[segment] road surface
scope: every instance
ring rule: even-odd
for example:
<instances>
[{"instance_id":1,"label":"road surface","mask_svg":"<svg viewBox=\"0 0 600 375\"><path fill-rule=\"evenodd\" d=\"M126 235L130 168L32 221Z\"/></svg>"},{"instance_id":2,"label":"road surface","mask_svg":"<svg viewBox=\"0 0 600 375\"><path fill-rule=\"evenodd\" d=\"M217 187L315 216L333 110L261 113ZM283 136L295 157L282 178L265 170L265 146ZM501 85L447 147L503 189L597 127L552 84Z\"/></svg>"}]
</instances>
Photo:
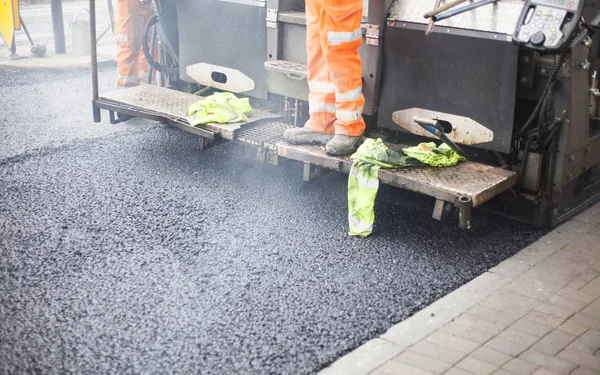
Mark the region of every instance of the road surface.
<instances>
[{"instance_id":1,"label":"road surface","mask_svg":"<svg viewBox=\"0 0 600 375\"><path fill-rule=\"evenodd\" d=\"M310 183L302 182L302 165L292 162L276 167L253 161L254 150L231 142L199 153L196 138L179 130L140 119L113 125L92 123L89 71L37 71L0 73L0 255L0 373L100 373L311 374L522 249L541 235L527 226L475 210L473 231L460 231L455 220L443 224L431 219L434 200L385 186L381 188L376 207L376 226L373 236L363 240L347 237L346 175L331 173ZM102 90L109 89L115 76L113 65L100 70Z\"/></svg>"}]
</instances>

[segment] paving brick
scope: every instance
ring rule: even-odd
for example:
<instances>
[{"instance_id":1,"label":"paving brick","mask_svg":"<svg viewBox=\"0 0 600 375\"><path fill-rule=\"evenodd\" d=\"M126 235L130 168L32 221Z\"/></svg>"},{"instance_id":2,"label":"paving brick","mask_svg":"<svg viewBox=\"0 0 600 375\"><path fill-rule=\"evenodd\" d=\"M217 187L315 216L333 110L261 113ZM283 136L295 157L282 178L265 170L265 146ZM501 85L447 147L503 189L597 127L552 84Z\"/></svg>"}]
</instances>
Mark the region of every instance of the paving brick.
<instances>
[{"instance_id":1,"label":"paving brick","mask_svg":"<svg viewBox=\"0 0 600 375\"><path fill-rule=\"evenodd\" d=\"M497 322L505 325L509 325L513 323L521 317L512 313L507 312L498 310L481 304L477 304L469 309L466 313L471 316L479 318L489 322Z\"/></svg>"},{"instance_id":2,"label":"paving brick","mask_svg":"<svg viewBox=\"0 0 600 375\"><path fill-rule=\"evenodd\" d=\"M582 257L578 257L575 259L565 259L563 255L566 253L558 253L558 252L545 260L544 262L558 266L560 268L560 272L565 274L570 275L578 276L592 267L593 263L593 259L585 259Z\"/></svg>"},{"instance_id":3,"label":"paving brick","mask_svg":"<svg viewBox=\"0 0 600 375\"><path fill-rule=\"evenodd\" d=\"M548 300L547 303L570 310L578 311L586 307L586 303L582 302L563 296L555 295Z\"/></svg>"},{"instance_id":4,"label":"paving brick","mask_svg":"<svg viewBox=\"0 0 600 375\"><path fill-rule=\"evenodd\" d=\"M466 371L459 368L454 367L445 373L444 375L474 375L471 373Z\"/></svg>"},{"instance_id":5,"label":"paving brick","mask_svg":"<svg viewBox=\"0 0 600 375\"><path fill-rule=\"evenodd\" d=\"M411 350L425 356L433 358L440 361L452 364L456 363L466 356L466 354L462 352L448 348L426 341L421 341L413 346Z\"/></svg>"},{"instance_id":6,"label":"paving brick","mask_svg":"<svg viewBox=\"0 0 600 375\"><path fill-rule=\"evenodd\" d=\"M542 324L537 323L523 318L513 324L511 327L518 330L529 334L538 337L542 337L552 330L552 327Z\"/></svg>"},{"instance_id":7,"label":"paving brick","mask_svg":"<svg viewBox=\"0 0 600 375\"><path fill-rule=\"evenodd\" d=\"M597 317L600 318L600 299L587 306L585 309L582 310L582 313L593 317Z\"/></svg>"},{"instance_id":8,"label":"paving brick","mask_svg":"<svg viewBox=\"0 0 600 375\"><path fill-rule=\"evenodd\" d=\"M532 277L564 287L569 283L576 278L577 274L565 274L561 266L555 264L547 263L542 263L535 266L527 272L526 276Z\"/></svg>"},{"instance_id":9,"label":"paving brick","mask_svg":"<svg viewBox=\"0 0 600 375\"><path fill-rule=\"evenodd\" d=\"M517 315L517 318L524 316L535 308L540 303L537 300L518 294L510 292L506 290L500 290L494 293L493 293L481 302L481 305L506 313L506 314Z\"/></svg>"},{"instance_id":10,"label":"paving brick","mask_svg":"<svg viewBox=\"0 0 600 375\"><path fill-rule=\"evenodd\" d=\"M497 368L497 367L485 362L479 360L472 357L467 357L458 363L456 367L463 369L471 373L478 375L488 375L493 373Z\"/></svg>"},{"instance_id":11,"label":"paving brick","mask_svg":"<svg viewBox=\"0 0 600 375\"><path fill-rule=\"evenodd\" d=\"M495 366L500 367L505 363L512 359L512 357L508 355L495 350L484 346L477 349L469 355L472 357Z\"/></svg>"},{"instance_id":12,"label":"paving brick","mask_svg":"<svg viewBox=\"0 0 600 375\"><path fill-rule=\"evenodd\" d=\"M557 232L562 233L584 233L588 232L594 228L593 224L582 222L583 221L570 220L556 229Z\"/></svg>"},{"instance_id":13,"label":"paving brick","mask_svg":"<svg viewBox=\"0 0 600 375\"><path fill-rule=\"evenodd\" d=\"M427 337L425 340L445 347L466 353L469 353L476 349L479 345L478 343L462 338L455 336L443 333L438 331Z\"/></svg>"},{"instance_id":14,"label":"paving brick","mask_svg":"<svg viewBox=\"0 0 600 375\"><path fill-rule=\"evenodd\" d=\"M493 375L517 375L505 369L500 369L493 373Z\"/></svg>"},{"instance_id":15,"label":"paving brick","mask_svg":"<svg viewBox=\"0 0 600 375\"><path fill-rule=\"evenodd\" d=\"M589 283L589 282L598 277L598 272L594 270L590 269L581 274L577 277L571 282L566 286L569 288L578 290L580 289ZM594 259L590 259L589 261L590 263L595 261ZM573 254L575 253L567 252Z\"/></svg>"},{"instance_id":16,"label":"paving brick","mask_svg":"<svg viewBox=\"0 0 600 375\"><path fill-rule=\"evenodd\" d=\"M554 356L557 354L570 344L570 343L577 337L561 331L556 330L551 332L543 338L532 347L533 350Z\"/></svg>"},{"instance_id":17,"label":"paving brick","mask_svg":"<svg viewBox=\"0 0 600 375\"><path fill-rule=\"evenodd\" d=\"M570 319L557 328L560 331L565 332L574 336L579 336L583 334L588 328L584 326L578 324L574 322Z\"/></svg>"},{"instance_id":18,"label":"paving brick","mask_svg":"<svg viewBox=\"0 0 600 375\"><path fill-rule=\"evenodd\" d=\"M593 206L577 216L572 220L585 223L593 225L600 223L600 208L597 207L599 206Z\"/></svg>"},{"instance_id":19,"label":"paving brick","mask_svg":"<svg viewBox=\"0 0 600 375\"><path fill-rule=\"evenodd\" d=\"M507 340L521 345L525 347L529 347L539 340L539 338L535 336L510 327L504 331L497 336Z\"/></svg>"},{"instance_id":20,"label":"paving brick","mask_svg":"<svg viewBox=\"0 0 600 375\"><path fill-rule=\"evenodd\" d=\"M561 375L553 371L548 370L544 368L541 368L532 373L532 375Z\"/></svg>"},{"instance_id":21,"label":"paving brick","mask_svg":"<svg viewBox=\"0 0 600 375\"><path fill-rule=\"evenodd\" d=\"M580 235L579 239L576 240L569 244L564 247L564 250L571 251L575 253L593 258L600 261L600 236L588 233L586 234Z\"/></svg>"},{"instance_id":22,"label":"paving brick","mask_svg":"<svg viewBox=\"0 0 600 375\"><path fill-rule=\"evenodd\" d=\"M600 372L600 358L593 355L580 350L576 349L572 347L568 347L560 353L559 353L558 357L560 358L590 369Z\"/></svg>"},{"instance_id":23,"label":"paving brick","mask_svg":"<svg viewBox=\"0 0 600 375\"><path fill-rule=\"evenodd\" d=\"M451 364L434 359L420 354L411 350L407 350L393 360L421 369L431 372L435 374L441 374L453 366Z\"/></svg>"},{"instance_id":24,"label":"paving brick","mask_svg":"<svg viewBox=\"0 0 600 375\"><path fill-rule=\"evenodd\" d=\"M539 366L535 364L516 358L503 365L503 368L517 375L528 375L534 372Z\"/></svg>"},{"instance_id":25,"label":"paving brick","mask_svg":"<svg viewBox=\"0 0 600 375\"><path fill-rule=\"evenodd\" d=\"M600 285L595 285L590 282L584 286L579 289L582 292L593 296L597 298L600 298Z\"/></svg>"},{"instance_id":26,"label":"paving brick","mask_svg":"<svg viewBox=\"0 0 600 375\"><path fill-rule=\"evenodd\" d=\"M420 375L435 375L428 371L424 370L402 363L395 361L390 361L385 364L378 369L379 372L388 375L405 375L409 374Z\"/></svg>"},{"instance_id":27,"label":"paving brick","mask_svg":"<svg viewBox=\"0 0 600 375\"><path fill-rule=\"evenodd\" d=\"M561 286L544 281L525 275L508 284L505 288L505 290L538 300L545 301L551 297L561 289Z\"/></svg>"},{"instance_id":28,"label":"paving brick","mask_svg":"<svg viewBox=\"0 0 600 375\"><path fill-rule=\"evenodd\" d=\"M511 278L515 278L521 275L531 267L531 265L523 260L512 258L507 259L495 267L491 268L488 272L497 274L505 276Z\"/></svg>"},{"instance_id":29,"label":"paving brick","mask_svg":"<svg viewBox=\"0 0 600 375\"><path fill-rule=\"evenodd\" d=\"M505 369L501 368L492 374L493 375L517 375Z\"/></svg>"},{"instance_id":30,"label":"paving brick","mask_svg":"<svg viewBox=\"0 0 600 375\"><path fill-rule=\"evenodd\" d=\"M552 257L557 258L563 259L569 261L578 261L585 262L591 265L598 261L593 257L587 255L581 254L566 250L567 249L562 249L551 255Z\"/></svg>"},{"instance_id":31,"label":"paving brick","mask_svg":"<svg viewBox=\"0 0 600 375\"><path fill-rule=\"evenodd\" d=\"M598 375L598 372L593 370L582 367L580 367L575 370L575 371L570 374L573 375Z\"/></svg>"},{"instance_id":32,"label":"paving brick","mask_svg":"<svg viewBox=\"0 0 600 375\"><path fill-rule=\"evenodd\" d=\"M492 338L494 334L479 330L475 328L462 325L455 322L452 322L443 327L440 331L441 332L464 338L477 343L482 344Z\"/></svg>"},{"instance_id":33,"label":"paving brick","mask_svg":"<svg viewBox=\"0 0 600 375\"><path fill-rule=\"evenodd\" d=\"M589 330L584 333L573 342L571 346L576 349L593 354L600 349L600 331L596 330Z\"/></svg>"},{"instance_id":34,"label":"paving brick","mask_svg":"<svg viewBox=\"0 0 600 375\"><path fill-rule=\"evenodd\" d=\"M558 306L545 302L541 302L536 306L535 310L539 312L559 318L565 319L571 316L577 312L576 310Z\"/></svg>"},{"instance_id":35,"label":"paving brick","mask_svg":"<svg viewBox=\"0 0 600 375\"><path fill-rule=\"evenodd\" d=\"M582 326L593 329L600 329L600 320L597 318L586 315L582 313L578 313L573 316L569 321L571 321Z\"/></svg>"},{"instance_id":36,"label":"paving brick","mask_svg":"<svg viewBox=\"0 0 600 375\"><path fill-rule=\"evenodd\" d=\"M465 326L474 328L482 331L494 334L498 334L508 326L502 323L496 322L491 322L475 317L471 316L468 314L464 314L456 319L455 322Z\"/></svg>"},{"instance_id":37,"label":"paving brick","mask_svg":"<svg viewBox=\"0 0 600 375\"><path fill-rule=\"evenodd\" d=\"M499 337L495 337L485 344L485 346L511 356L517 356L522 352L527 349L527 346L521 345L507 340Z\"/></svg>"},{"instance_id":38,"label":"paving brick","mask_svg":"<svg viewBox=\"0 0 600 375\"><path fill-rule=\"evenodd\" d=\"M376 369L399 354L407 348L379 338L377 338L369 341L353 351L336 361L329 367L321 371L319 375L335 375L342 374L346 375L361 374L366 374Z\"/></svg>"},{"instance_id":39,"label":"paving brick","mask_svg":"<svg viewBox=\"0 0 600 375\"><path fill-rule=\"evenodd\" d=\"M592 295L587 294L578 290L567 287L565 287L558 292L558 295L561 296L587 304L588 304L592 302L597 298Z\"/></svg>"},{"instance_id":40,"label":"paving brick","mask_svg":"<svg viewBox=\"0 0 600 375\"><path fill-rule=\"evenodd\" d=\"M558 326L563 323L565 319L561 318L551 315L538 311L533 311L523 318L530 321L553 328L559 327Z\"/></svg>"},{"instance_id":41,"label":"paving brick","mask_svg":"<svg viewBox=\"0 0 600 375\"><path fill-rule=\"evenodd\" d=\"M558 373L561 374L568 374L578 366L572 362L568 361L564 359L555 358L551 356L533 350L529 350L521 354L519 358L523 360Z\"/></svg>"}]
</instances>

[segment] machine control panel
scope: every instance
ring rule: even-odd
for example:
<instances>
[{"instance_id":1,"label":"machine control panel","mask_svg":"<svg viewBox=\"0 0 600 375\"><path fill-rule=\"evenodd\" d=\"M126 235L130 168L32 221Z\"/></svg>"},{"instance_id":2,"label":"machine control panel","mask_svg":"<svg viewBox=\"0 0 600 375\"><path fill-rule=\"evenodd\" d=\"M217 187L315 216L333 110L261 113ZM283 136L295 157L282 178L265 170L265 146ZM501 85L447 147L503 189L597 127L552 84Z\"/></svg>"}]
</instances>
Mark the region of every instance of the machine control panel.
<instances>
[{"instance_id":1,"label":"machine control panel","mask_svg":"<svg viewBox=\"0 0 600 375\"><path fill-rule=\"evenodd\" d=\"M538 50L543 50L551 51L560 49L576 28L582 12L585 0L526 0L513 37L513 42Z\"/></svg>"}]
</instances>

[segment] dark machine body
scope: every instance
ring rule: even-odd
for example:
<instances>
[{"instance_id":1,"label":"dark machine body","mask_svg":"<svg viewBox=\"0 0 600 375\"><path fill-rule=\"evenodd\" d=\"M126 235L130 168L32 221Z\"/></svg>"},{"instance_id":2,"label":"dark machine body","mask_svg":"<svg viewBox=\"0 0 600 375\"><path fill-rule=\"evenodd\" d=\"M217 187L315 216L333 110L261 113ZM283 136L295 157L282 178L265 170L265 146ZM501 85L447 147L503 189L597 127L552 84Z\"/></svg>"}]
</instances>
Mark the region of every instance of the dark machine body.
<instances>
[{"instance_id":1,"label":"dark machine body","mask_svg":"<svg viewBox=\"0 0 600 375\"><path fill-rule=\"evenodd\" d=\"M361 55L363 62L363 91L367 100L364 111L371 131L391 142L413 143L435 135L416 129L413 117L434 119L451 123L447 137L462 148L471 160L517 173L517 182L496 195L487 205L541 226L554 224L586 207L599 196L600 122L596 74L600 69L600 43L593 22L600 11L600 1L570 0L507 0L483 4L438 22L430 36L425 33L429 20L422 16L433 8L434 1L414 0L371 0L365 3ZM288 123L301 126L306 118L307 99L304 1L298 0L154 0L159 23L159 38L177 52L175 58L162 58L178 68L178 74L167 74L168 85L181 87L181 83L215 88L249 96L257 101L275 103ZM466 185L474 176L464 175Z\"/></svg>"}]
</instances>

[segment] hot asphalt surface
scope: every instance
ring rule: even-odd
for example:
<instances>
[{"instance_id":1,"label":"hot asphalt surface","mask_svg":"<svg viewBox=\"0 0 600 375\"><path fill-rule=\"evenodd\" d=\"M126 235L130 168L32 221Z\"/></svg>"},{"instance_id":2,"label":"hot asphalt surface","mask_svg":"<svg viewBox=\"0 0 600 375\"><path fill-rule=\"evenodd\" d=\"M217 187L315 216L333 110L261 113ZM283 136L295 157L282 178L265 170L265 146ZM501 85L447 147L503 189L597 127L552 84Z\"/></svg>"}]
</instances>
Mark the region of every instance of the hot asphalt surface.
<instances>
[{"instance_id":1,"label":"hot asphalt surface","mask_svg":"<svg viewBox=\"0 0 600 375\"><path fill-rule=\"evenodd\" d=\"M0 373L124 373L297 374L312 373L517 252L541 235L527 226L475 210L473 231L458 231L455 219L442 224L431 219L433 200L384 186L377 200L375 234L364 240L347 237L346 175L331 173L308 184L301 180L302 165L290 162L278 167L253 162L254 150L235 144L225 144L199 153L195 136L160 124L138 119L115 125L95 123L91 121L90 82L88 70L65 72L0 72L0 313ZM115 76L113 66L101 69L102 89L109 89Z\"/></svg>"}]
</instances>

